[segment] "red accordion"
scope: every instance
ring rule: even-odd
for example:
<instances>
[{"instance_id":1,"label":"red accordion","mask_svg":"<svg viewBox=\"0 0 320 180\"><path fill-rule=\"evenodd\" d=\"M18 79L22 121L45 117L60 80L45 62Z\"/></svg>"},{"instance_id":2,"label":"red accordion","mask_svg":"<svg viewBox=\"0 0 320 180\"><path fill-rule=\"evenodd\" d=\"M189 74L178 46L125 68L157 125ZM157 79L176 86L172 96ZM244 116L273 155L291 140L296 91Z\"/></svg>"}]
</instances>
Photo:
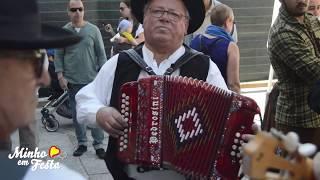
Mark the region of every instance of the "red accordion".
<instances>
[{"instance_id":1,"label":"red accordion","mask_svg":"<svg viewBox=\"0 0 320 180\"><path fill-rule=\"evenodd\" d=\"M126 83L121 87L120 98L120 112L125 120L128 121L129 127L123 131L126 133L118 139L119 144L118 157L121 161L130 164L136 164L146 167L152 167L156 168L167 167L193 179L207 179L211 178L236 179L239 171L241 157L240 156L239 148L243 142L241 139L242 134L252 133L251 127L253 123L254 115L260 113L259 108L254 100L219 88L202 81L184 77L176 76L152 76L138 81Z\"/></svg>"}]
</instances>

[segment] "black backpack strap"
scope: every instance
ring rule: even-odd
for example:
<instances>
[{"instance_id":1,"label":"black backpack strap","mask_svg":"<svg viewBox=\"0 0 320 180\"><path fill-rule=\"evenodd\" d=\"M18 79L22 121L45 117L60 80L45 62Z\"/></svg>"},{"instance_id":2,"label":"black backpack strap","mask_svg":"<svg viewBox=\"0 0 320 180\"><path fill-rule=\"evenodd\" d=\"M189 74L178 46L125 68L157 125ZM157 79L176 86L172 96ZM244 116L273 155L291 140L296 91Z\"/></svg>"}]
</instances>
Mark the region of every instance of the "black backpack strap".
<instances>
[{"instance_id":1,"label":"black backpack strap","mask_svg":"<svg viewBox=\"0 0 320 180\"><path fill-rule=\"evenodd\" d=\"M129 50L122 51L125 53L138 65L145 71L150 75L156 75L152 68L147 65L143 59L137 52L137 51L133 49L129 49Z\"/></svg>"},{"instance_id":2,"label":"black backpack strap","mask_svg":"<svg viewBox=\"0 0 320 180\"><path fill-rule=\"evenodd\" d=\"M172 66L168 68L164 74L165 75L170 75L190 60L196 56L201 54L203 54L199 52L192 49L186 45L184 45L185 49L185 53L174 63L170 65ZM141 46L137 47L137 49L131 49L123 51L125 53L138 65L145 71L150 75L156 75L152 68L147 65L141 56L137 52L139 48L142 48L142 44Z\"/></svg>"},{"instance_id":3,"label":"black backpack strap","mask_svg":"<svg viewBox=\"0 0 320 180\"><path fill-rule=\"evenodd\" d=\"M201 54L202 54L202 53L195 50L191 48L186 45L184 45L185 49L185 53L174 63L171 66L171 67L166 70L165 75L169 75L173 73L175 71L181 67L186 63L195 57Z\"/></svg>"}]
</instances>

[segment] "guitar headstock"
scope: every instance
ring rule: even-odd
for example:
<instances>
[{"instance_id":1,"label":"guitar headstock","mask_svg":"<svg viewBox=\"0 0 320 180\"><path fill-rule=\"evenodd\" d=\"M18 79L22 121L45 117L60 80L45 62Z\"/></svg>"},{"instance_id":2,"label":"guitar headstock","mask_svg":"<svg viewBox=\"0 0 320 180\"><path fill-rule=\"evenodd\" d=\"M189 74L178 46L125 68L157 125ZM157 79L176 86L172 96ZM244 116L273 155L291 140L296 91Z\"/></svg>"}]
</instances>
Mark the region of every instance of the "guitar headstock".
<instances>
[{"instance_id":1,"label":"guitar headstock","mask_svg":"<svg viewBox=\"0 0 320 180\"><path fill-rule=\"evenodd\" d=\"M303 179L314 179L312 167L312 160L308 158L303 154L299 153L299 147L300 145L298 140L295 136L291 134L285 135L278 131L273 130L269 133L261 131L257 134L253 140L252 140L243 147L244 151L243 162L243 170L245 174L254 179L290 179L294 180ZM308 148L307 152L311 152L310 148Z\"/></svg>"}]
</instances>

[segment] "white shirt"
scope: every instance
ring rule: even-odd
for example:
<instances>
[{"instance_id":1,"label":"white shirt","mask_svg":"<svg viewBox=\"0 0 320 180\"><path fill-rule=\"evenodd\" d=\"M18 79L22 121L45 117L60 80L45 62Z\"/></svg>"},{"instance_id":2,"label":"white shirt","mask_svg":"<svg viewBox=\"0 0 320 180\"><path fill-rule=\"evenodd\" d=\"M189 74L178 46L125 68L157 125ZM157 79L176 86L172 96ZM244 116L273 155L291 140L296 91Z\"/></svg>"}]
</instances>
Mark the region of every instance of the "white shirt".
<instances>
[{"instance_id":1,"label":"white shirt","mask_svg":"<svg viewBox=\"0 0 320 180\"><path fill-rule=\"evenodd\" d=\"M114 78L117 65L118 58L118 54L108 60L103 66L93 82L84 87L78 92L76 96L77 112L77 119L80 124L92 125L96 125L96 114L99 109L106 106L109 106L112 92ZM167 59L161 62L158 66L152 52L144 45L142 49L143 56L145 61L148 66L152 68L154 72L158 75L163 75L170 66L177 61L179 57L185 53L185 48L182 46L178 49ZM224 80L217 66L210 60L208 75L206 81L210 84L214 85L223 89L228 90ZM138 79L149 76L146 71L141 70ZM178 69L171 74L174 76L178 76L180 73L180 69Z\"/></svg>"}]
</instances>

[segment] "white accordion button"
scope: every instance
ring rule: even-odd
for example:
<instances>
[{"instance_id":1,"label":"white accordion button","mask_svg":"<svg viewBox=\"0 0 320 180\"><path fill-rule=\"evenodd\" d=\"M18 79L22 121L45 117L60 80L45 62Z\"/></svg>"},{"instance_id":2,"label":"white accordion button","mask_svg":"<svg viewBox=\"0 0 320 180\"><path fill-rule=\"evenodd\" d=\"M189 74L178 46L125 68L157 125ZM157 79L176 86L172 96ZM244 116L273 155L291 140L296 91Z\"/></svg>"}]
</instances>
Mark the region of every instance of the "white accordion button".
<instances>
[{"instance_id":1,"label":"white accordion button","mask_svg":"<svg viewBox=\"0 0 320 180\"><path fill-rule=\"evenodd\" d=\"M122 108L121 113L124 114L125 112L124 108L123 110Z\"/></svg>"},{"instance_id":2,"label":"white accordion button","mask_svg":"<svg viewBox=\"0 0 320 180\"><path fill-rule=\"evenodd\" d=\"M123 109L126 107L123 103L121 106L122 110Z\"/></svg>"},{"instance_id":3,"label":"white accordion button","mask_svg":"<svg viewBox=\"0 0 320 180\"><path fill-rule=\"evenodd\" d=\"M126 94L124 93L122 93L122 97L126 97Z\"/></svg>"},{"instance_id":4,"label":"white accordion button","mask_svg":"<svg viewBox=\"0 0 320 180\"><path fill-rule=\"evenodd\" d=\"M127 138L126 140L125 138L124 143L127 144L128 142Z\"/></svg>"},{"instance_id":5,"label":"white accordion button","mask_svg":"<svg viewBox=\"0 0 320 180\"><path fill-rule=\"evenodd\" d=\"M127 122L128 122L129 119L128 118L124 118L124 121Z\"/></svg>"},{"instance_id":6,"label":"white accordion button","mask_svg":"<svg viewBox=\"0 0 320 180\"><path fill-rule=\"evenodd\" d=\"M126 96L125 99L128 100L131 98L128 96Z\"/></svg>"},{"instance_id":7,"label":"white accordion button","mask_svg":"<svg viewBox=\"0 0 320 180\"><path fill-rule=\"evenodd\" d=\"M122 142L120 142L120 146L123 146L125 144Z\"/></svg>"},{"instance_id":8,"label":"white accordion button","mask_svg":"<svg viewBox=\"0 0 320 180\"><path fill-rule=\"evenodd\" d=\"M124 128L124 132L127 133L128 131L127 127L125 130Z\"/></svg>"},{"instance_id":9,"label":"white accordion button","mask_svg":"<svg viewBox=\"0 0 320 180\"><path fill-rule=\"evenodd\" d=\"M122 136L120 136L120 140L123 141L124 139L124 137Z\"/></svg>"},{"instance_id":10,"label":"white accordion button","mask_svg":"<svg viewBox=\"0 0 320 180\"><path fill-rule=\"evenodd\" d=\"M237 154L233 151L231 151L230 155L233 156L235 156Z\"/></svg>"},{"instance_id":11,"label":"white accordion button","mask_svg":"<svg viewBox=\"0 0 320 180\"><path fill-rule=\"evenodd\" d=\"M121 152L124 150L121 146L119 149L120 153Z\"/></svg>"},{"instance_id":12,"label":"white accordion button","mask_svg":"<svg viewBox=\"0 0 320 180\"><path fill-rule=\"evenodd\" d=\"M237 146L236 145L232 145L232 149L235 150L237 149Z\"/></svg>"},{"instance_id":13,"label":"white accordion button","mask_svg":"<svg viewBox=\"0 0 320 180\"><path fill-rule=\"evenodd\" d=\"M126 100L124 99L122 99L122 103L125 104Z\"/></svg>"},{"instance_id":14,"label":"white accordion button","mask_svg":"<svg viewBox=\"0 0 320 180\"><path fill-rule=\"evenodd\" d=\"M123 148L126 149L127 149L127 145L124 145Z\"/></svg>"},{"instance_id":15,"label":"white accordion button","mask_svg":"<svg viewBox=\"0 0 320 180\"><path fill-rule=\"evenodd\" d=\"M239 143L239 140L238 139L234 139L234 143L237 143L235 144Z\"/></svg>"},{"instance_id":16,"label":"white accordion button","mask_svg":"<svg viewBox=\"0 0 320 180\"><path fill-rule=\"evenodd\" d=\"M241 135L238 131L235 135L235 136L239 138Z\"/></svg>"}]
</instances>

